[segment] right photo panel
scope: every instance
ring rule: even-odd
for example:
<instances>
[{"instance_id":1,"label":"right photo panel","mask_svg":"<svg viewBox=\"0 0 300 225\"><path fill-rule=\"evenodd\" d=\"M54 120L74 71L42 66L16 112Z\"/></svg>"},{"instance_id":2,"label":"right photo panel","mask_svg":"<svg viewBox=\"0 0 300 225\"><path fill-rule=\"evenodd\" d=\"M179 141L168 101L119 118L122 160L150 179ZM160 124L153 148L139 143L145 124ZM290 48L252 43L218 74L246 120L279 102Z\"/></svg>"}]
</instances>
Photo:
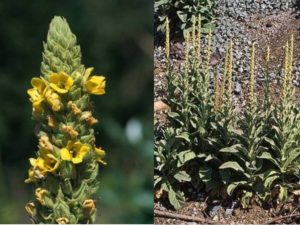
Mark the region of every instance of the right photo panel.
<instances>
[{"instance_id":1,"label":"right photo panel","mask_svg":"<svg viewBox=\"0 0 300 225\"><path fill-rule=\"evenodd\" d=\"M299 36L300 32L300 1L295 0L154 0L154 7L154 147L154 224L257 224L300 223L300 106L299 102L300 88Z\"/></svg>"}]
</instances>

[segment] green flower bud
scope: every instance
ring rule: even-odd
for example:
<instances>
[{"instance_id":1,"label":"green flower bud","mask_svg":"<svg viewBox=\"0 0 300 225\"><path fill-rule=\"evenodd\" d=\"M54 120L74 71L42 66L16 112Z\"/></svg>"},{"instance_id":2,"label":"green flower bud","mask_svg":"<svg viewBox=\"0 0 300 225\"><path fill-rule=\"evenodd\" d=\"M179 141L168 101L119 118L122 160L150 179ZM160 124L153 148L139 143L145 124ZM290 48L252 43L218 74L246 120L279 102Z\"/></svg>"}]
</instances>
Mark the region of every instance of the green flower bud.
<instances>
[{"instance_id":1,"label":"green flower bud","mask_svg":"<svg viewBox=\"0 0 300 225\"><path fill-rule=\"evenodd\" d=\"M69 195L73 194L72 193L72 189L73 191L72 187L72 183L71 185L70 179L66 178L68 179L64 179L64 181L62 183L62 188L63 192Z\"/></svg>"},{"instance_id":2,"label":"green flower bud","mask_svg":"<svg viewBox=\"0 0 300 225\"><path fill-rule=\"evenodd\" d=\"M76 176L76 171L74 165L70 162L66 161L62 161L60 167L61 167L60 172L61 170L61 174L60 174L63 179L75 178Z\"/></svg>"},{"instance_id":3,"label":"green flower bud","mask_svg":"<svg viewBox=\"0 0 300 225\"><path fill-rule=\"evenodd\" d=\"M61 200L55 204L53 208L54 216L55 220L56 220L63 217L65 218L69 218L70 216L70 210L68 205L62 200Z\"/></svg>"}]
</instances>

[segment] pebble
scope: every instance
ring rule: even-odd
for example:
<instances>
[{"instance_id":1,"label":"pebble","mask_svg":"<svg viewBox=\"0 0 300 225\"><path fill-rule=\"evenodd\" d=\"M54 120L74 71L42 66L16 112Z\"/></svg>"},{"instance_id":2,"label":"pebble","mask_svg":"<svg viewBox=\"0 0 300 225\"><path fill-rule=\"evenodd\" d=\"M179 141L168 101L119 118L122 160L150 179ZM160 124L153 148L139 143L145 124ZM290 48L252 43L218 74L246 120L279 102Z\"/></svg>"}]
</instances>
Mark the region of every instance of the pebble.
<instances>
[{"instance_id":1,"label":"pebble","mask_svg":"<svg viewBox=\"0 0 300 225\"><path fill-rule=\"evenodd\" d=\"M190 222L186 223L186 225L197 225L197 223L195 222Z\"/></svg>"}]
</instances>

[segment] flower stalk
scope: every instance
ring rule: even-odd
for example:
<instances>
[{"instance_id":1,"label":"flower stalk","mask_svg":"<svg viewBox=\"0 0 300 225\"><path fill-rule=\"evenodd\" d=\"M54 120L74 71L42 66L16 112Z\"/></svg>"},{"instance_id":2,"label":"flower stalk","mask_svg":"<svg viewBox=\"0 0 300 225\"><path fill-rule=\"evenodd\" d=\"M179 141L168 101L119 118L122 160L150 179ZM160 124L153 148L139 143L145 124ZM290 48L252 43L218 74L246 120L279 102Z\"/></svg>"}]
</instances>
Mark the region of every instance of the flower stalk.
<instances>
[{"instance_id":1,"label":"flower stalk","mask_svg":"<svg viewBox=\"0 0 300 225\"><path fill-rule=\"evenodd\" d=\"M170 56L170 31L169 20L167 16L165 24L166 28L165 46L165 50L166 58L169 64Z\"/></svg>"},{"instance_id":2,"label":"flower stalk","mask_svg":"<svg viewBox=\"0 0 300 225\"><path fill-rule=\"evenodd\" d=\"M35 185L35 199L27 204L25 208L32 220L36 223L57 223L61 224L94 223L96 215L96 204L92 197L99 185L97 180L99 164L105 164L104 160L105 152L102 148L96 146L93 125L98 122L92 115L90 95L105 95L105 77L92 74L93 68L86 68L81 63L81 54L80 47L76 43L76 36L72 33L66 20L60 17L54 17L50 24L47 40L44 44L43 60L41 66L41 76L32 78L32 88L28 90L33 109L33 117L38 123L38 133L39 143L36 157L29 159L31 166L28 173L28 178L24 181Z\"/></svg>"},{"instance_id":3,"label":"flower stalk","mask_svg":"<svg viewBox=\"0 0 300 225\"><path fill-rule=\"evenodd\" d=\"M252 44L251 54L250 71L250 76L249 93L249 103L251 107L254 106L256 101L254 93L255 79L255 43Z\"/></svg>"}]
</instances>

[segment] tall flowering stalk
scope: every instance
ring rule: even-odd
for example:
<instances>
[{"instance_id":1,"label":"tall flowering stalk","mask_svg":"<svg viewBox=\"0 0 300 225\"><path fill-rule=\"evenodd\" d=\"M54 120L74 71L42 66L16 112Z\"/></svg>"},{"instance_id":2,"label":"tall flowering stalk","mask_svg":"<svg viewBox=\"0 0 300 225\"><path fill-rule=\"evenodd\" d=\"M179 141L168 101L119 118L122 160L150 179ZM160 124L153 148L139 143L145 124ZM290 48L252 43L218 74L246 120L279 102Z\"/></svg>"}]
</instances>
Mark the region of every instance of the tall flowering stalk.
<instances>
[{"instance_id":1,"label":"tall flowering stalk","mask_svg":"<svg viewBox=\"0 0 300 225\"><path fill-rule=\"evenodd\" d=\"M38 150L35 158L30 158L30 168L25 182L35 184L35 199L27 204L25 208L35 223L57 223L62 224L73 223L93 223L96 216L96 210L95 201L91 198L98 186L97 180L99 163L106 164L103 160L106 152L100 147L96 147L93 126L97 121L92 114L92 103L90 99L90 94L97 95L105 95L105 77L91 75L94 68L86 68L81 63L81 53L80 46L76 44L76 37L71 31L65 19L60 17L54 17L51 22L44 48L41 66L41 76L32 78L31 83L32 87L27 91L33 108L33 118L38 122L37 129L37 135L39 139Z\"/></svg>"}]
</instances>

